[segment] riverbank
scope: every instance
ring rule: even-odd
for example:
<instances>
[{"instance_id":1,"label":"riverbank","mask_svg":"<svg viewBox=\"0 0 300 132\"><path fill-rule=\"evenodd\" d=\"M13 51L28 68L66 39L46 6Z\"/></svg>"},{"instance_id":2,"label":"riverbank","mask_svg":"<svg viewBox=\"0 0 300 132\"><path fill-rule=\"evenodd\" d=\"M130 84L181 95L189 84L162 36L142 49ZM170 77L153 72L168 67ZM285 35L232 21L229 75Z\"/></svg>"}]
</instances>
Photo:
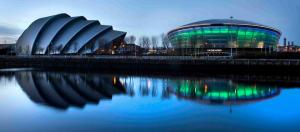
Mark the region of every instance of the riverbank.
<instances>
[{"instance_id":1,"label":"riverbank","mask_svg":"<svg viewBox=\"0 0 300 132\"><path fill-rule=\"evenodd\" d=\"M0 56L0 68L49 68L71 70L89 70L112 71L122 71L133 72L137 71L148 72L182 72L195 73L199 72L203 73L207 72L212 73L228 73L249 73L253 72L260 73L296 73L300 72L300 59L234 59L223 57L216 58L216 57L197 58L188 56L189 57L169 56Z\"/></svg>"}]
</instances>

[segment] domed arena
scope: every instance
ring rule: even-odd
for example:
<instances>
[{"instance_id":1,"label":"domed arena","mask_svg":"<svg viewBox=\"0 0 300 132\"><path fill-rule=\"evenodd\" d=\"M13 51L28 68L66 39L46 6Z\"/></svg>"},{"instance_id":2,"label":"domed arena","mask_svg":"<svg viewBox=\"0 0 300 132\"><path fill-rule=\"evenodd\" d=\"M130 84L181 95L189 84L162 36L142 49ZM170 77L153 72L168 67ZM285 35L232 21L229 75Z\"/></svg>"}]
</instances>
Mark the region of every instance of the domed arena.
<instances>
[{"instance_id":1,"label":"domed arena","mask_svg":"<svg viewBox=\"0 0 300 132\"><path fill-rule=\"evenodd\" d=\"M277 29L271 27L256 23L242 20L230 19L212 19L210 20L201 21L181 26L175 29L171 30L168 34L169 39L173 47L178 50L184 50L186 54L190 54L194 53L198 50L205 50L200 53L207 52L229 52L230 49L234 48L241 51L250 51L263 50L272 51L276 50L282 32Z\"/></svg>"}]
</instances>

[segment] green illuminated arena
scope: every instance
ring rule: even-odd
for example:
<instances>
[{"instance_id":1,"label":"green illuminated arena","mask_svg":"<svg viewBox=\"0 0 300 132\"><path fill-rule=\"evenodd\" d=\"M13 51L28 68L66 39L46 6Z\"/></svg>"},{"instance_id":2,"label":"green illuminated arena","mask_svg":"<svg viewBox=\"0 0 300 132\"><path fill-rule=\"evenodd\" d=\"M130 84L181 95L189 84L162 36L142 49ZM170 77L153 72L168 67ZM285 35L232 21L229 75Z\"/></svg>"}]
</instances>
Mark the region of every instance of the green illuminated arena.
<instances>
[{"instance_id":1,"label":"green illuminated arena","mask_svg":"<svg viewBox=\"0 0 300 132\"><path fill-rule=\"evenodd\" d=\"M176 49L184 49L207 48L213 48L224 49L228 48L259 49L265 48L275 50L281 35L280 31L274 28L259 24L251 22L239 20L231 19L214 19L212 20L207 20L193 23L186 25L180 27L170 31L168 34L169 39L172 45Z\"/></svg>"}]
</instances>

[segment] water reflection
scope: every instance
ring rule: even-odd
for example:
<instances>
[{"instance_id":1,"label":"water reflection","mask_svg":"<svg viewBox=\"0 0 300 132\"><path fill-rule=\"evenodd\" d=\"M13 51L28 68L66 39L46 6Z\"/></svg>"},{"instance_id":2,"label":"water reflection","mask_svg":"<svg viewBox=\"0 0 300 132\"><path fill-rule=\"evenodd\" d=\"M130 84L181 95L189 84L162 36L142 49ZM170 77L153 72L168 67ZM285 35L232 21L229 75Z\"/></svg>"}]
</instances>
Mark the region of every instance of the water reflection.
<instances>
[{"instance_id":1,"label":"water reflection","mask_svg":"<svg viewBox=\"0 0 300 132\"><path fill-rule=\"evenodd\" d=\"M176 94L180 98L196 101L203 103L212 104L240 104L258 101L273 97L280 94L280 89L275 86L261 85L254 84L240 83L234 82L230 80L205 79L203 80L183 80L175 81L174 88L171 89L172 93Z\"/></svg>"},{"instance_id":2,"label":"water reflection","mask_svg":"<svg viewBox=\"0 0 300 132\"><path fill-rule=\"evenodd\" d=\"M0 82L2 87L0 93L1 100L0 104L1 108L1 131L37 131L45 129L51 131L83 131L87 129L91 131L114 131L118 130L131 131L197 131L201 130L224 131L229 131L233 130L242 131L280 131L299 130L300 112L299 101L300 87L300 77L292 77L276 76L272 77L239 75L225 76L221 75L189 77L179 76L175 77L159 75L151 76L142 76L136 75L71 72L51 72L49 71L23 70L21 71L0 71Z\"/></svg>"},{"instance_id":3,"label":"water reflection","mask_svg":"<svg viewBox=\"0 0 300 132\"><path fill-rule=\"evenodd\" d=\"M12 81L14 77L14 73L12 72L1 72L0 70L0 81L3 80L10 82Z\"/></svg>"},{"instance_id":4,"label":"water reflection","mask_svg":"<svg viewBox=\"0 0 300 132\"><path fill-rule=\"evenodd\" d=\"M218 79L203 78L199 79L166 79L162 78L158 79L138 77L122 77L121 80L127 90L127 93L130 93L130 96L135 96L135 93L139 93L139 95L144 96L150 96L148 95L156 96L160 96L164 99L168 99L173 95L180 99L184 99L196 102L208 104L225 104L242 104L259 101L273 97L279 95L281 90L277 86L273 85L268 85L252 83L243 83L230 80ZM160 89L160 91L157 90Z\"/></svg>"},{"instance_id":5,"label":"water reflection","mask_svg":"<svg viewBox=\"0 0 300 132\"><path fill-rule=\"evenodd\" d=\"M151 97L155 98L168 99L172 97L189 101L213 105L217 104L222 105L231 104L229 105L252 103L274 97L280 94L281 89L274 85L270 85L251 83L240 82L227 79L203 78L181 79L183 78L163 78L165 77L157 78L145 77L123 76L117 76L98 74L74 73L52 72L28 71L16 72L16 79L23 90L27 94L30 99L36 103L45 105L61 109L66 109L70 107L75 107L82 108L87 104L97 104L101 100L111 100L114 95L118 95L120 94L131 97Z\"/></svg>"},{"instance_id":6,"label":"water reflection","mask_svg":"<svg viewBox=\"0 0 300 132\"><path fill-rule=\"evenodd\" d=\"M114 94L120 94L125 92L124 88L121 84L118 78L114 77L97 75L75 74L67 73L43 72L32 72L28 71L26 72L20 72L16 73L16 78L19 84L23 90L29 97L33 101L38 104L42 104L61 109L66 109L72 106L82 108L87 104L97 104L101 100L107 99L111 99Z\"/></svg>"}]
</instances>

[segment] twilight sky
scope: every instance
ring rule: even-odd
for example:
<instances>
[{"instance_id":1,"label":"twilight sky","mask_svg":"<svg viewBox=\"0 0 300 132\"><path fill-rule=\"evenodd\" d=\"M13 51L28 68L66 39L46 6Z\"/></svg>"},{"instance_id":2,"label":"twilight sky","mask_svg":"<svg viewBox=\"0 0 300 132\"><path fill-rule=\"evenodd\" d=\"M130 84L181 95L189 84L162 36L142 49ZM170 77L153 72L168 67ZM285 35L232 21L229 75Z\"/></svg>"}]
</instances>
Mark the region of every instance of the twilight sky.
<instances>
[{"instance_id":1,"label":"twilight sky","mask_svg":"<svg viewBox=\"0 0 300 132\"><path fill-rule=\"evenodd\" d=\"M88 19L99 20L101 24L112 25L117 30L126 31L130 35L134 35L139 36L146 35L150 36L168 32L170 30L179 26L190 23L207 19L228 18L233 15L235 19L239 19L251 21L277 28L283 32L282 38L286 37L300 46L300 0L50 0L0 0L0 43L8 43L16 40L23 31L25 29L30 25L30 23L38 18L61 13L66 13L72 16L84 16Z\"/></svg>"}]
</instances>

